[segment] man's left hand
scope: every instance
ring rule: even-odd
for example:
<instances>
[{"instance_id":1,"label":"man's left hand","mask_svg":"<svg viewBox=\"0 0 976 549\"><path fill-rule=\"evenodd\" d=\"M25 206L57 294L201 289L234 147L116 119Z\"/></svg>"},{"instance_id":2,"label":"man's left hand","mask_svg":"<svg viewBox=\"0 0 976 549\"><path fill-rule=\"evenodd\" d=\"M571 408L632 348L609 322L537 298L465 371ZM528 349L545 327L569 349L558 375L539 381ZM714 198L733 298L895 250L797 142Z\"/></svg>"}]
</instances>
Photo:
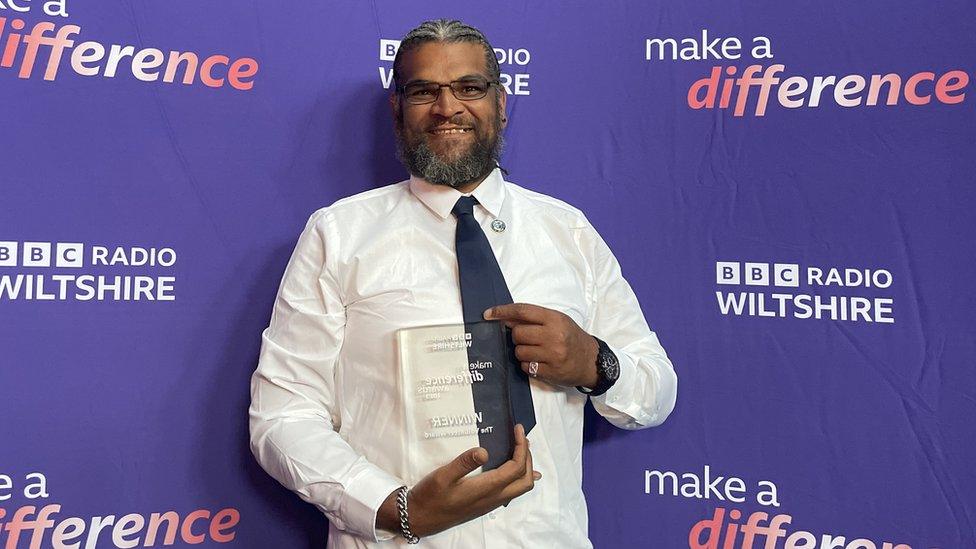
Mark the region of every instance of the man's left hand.
<instances>
[{"instance_id":1,"label":"man's left hand","mask_svg":"<svg viewBox=\"0 0 976 549\"><path fill-rule=\"evenodd\" d=\"M516 356L521 362L521 367L527 374L552 384L573 387L579 386L594 388L598 381L596 362L599 346L595 339L580 328L572 318L560 312L535 305L522 303L495 306L485 311L484 316L485 320L501 320L511 327Z\"/></svg>"}]
</instances>

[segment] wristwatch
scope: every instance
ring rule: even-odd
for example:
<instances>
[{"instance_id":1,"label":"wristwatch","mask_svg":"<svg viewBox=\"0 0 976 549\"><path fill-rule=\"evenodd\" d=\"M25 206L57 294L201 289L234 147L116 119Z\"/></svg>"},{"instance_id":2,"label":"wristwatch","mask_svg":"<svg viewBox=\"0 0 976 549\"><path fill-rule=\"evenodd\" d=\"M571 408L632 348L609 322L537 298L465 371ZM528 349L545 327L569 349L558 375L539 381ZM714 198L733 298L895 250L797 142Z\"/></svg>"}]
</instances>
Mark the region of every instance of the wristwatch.
<instances>
[{"instance_id":1,"label":"wristwatch","mask_svg":"<svg viewBox=\"0 0 976 549\"><path fill-rule=\"evenodd\" d=\"M598 353L596 361L596 367L598 375L598 381L596 385L592 390L582 386L576 386L579 391L590 396L598 396L607 392L615 383L619 377L620 370L619 366L619 362L616 356L605 342L593 336L598 344Z\"/></svg>"}]
</instances>

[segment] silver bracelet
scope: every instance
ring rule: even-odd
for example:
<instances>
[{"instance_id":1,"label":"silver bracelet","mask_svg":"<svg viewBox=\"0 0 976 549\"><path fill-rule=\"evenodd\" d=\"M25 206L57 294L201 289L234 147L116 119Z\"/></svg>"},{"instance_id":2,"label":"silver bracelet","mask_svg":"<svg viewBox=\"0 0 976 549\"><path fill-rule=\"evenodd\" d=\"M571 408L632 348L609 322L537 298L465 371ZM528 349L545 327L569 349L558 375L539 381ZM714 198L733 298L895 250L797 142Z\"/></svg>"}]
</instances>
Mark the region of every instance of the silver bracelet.
<instances>
[{"instance_id":1,"label":"silver bracelet","mask_svg":"<svg viewBox=\"0 0 976 549\"><path fill-rule=\"evenodd\" d=\"M412 533L409 524L407 501L408 488L403 486L397 490L396 503L400 521L400 532L403 538L410 544L419 544L420 538Z\"/></svg>"}]
</instances>

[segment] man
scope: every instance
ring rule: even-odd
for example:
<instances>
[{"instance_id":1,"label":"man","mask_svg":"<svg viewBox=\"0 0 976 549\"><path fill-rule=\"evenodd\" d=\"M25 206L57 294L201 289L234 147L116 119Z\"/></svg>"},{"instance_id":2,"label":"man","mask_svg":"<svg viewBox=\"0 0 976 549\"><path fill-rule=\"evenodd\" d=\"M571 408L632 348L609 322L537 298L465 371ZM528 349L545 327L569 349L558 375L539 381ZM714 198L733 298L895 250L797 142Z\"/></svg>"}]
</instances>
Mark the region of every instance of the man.
<instances>
[{"instance_id":1,"label":"man","mask_svg":"<svg viewBox=\"0 0 976 549\"><path fill-rule=\"evenodd\" d=\"M424 23L404 37L394 63L395 90L391 98L399 156L411 175L410 180L343 199L312 214L285 272L252 384L251 431L253 454L272 476L322 510L331 521L330 547L369 547L418 541L429 547L590 547L581 475L583 408L589 393L597 411L617 426L634 429L660 424L673 409L676 390L674 371L606 244L576 208L505 181L497 164L507 103L493 50L480 32L457 21L438 20ZM394 472L401 470L398 442L403 420L397 403L395 333L400 328L476 321L482 315L511 325L515 354L512 395L526 398L517 410L514 457L496 469L466 477L488 459L484 449L472 448L407 490Z\"/></svg>"}]
</instances>

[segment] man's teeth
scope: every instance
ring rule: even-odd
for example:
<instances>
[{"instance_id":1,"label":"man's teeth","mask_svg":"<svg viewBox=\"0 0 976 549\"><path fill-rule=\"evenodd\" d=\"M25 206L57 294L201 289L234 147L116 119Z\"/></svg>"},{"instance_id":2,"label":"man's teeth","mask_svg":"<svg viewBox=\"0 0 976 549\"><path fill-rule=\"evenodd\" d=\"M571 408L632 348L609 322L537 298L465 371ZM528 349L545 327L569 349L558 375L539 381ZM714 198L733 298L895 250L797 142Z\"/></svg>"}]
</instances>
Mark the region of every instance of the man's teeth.
<instances>
[{"instance_id":1,"label":"man's teeth","mask_svg":"<svg viewBox=\"0 0 976 549\"><path fill-rule=\"evenodd\" d=\"M467 128L456 128L454 129L433 130L433 133L438 134L450 134L463 133L471 130Z\"/></svg>"}]
</instances>

